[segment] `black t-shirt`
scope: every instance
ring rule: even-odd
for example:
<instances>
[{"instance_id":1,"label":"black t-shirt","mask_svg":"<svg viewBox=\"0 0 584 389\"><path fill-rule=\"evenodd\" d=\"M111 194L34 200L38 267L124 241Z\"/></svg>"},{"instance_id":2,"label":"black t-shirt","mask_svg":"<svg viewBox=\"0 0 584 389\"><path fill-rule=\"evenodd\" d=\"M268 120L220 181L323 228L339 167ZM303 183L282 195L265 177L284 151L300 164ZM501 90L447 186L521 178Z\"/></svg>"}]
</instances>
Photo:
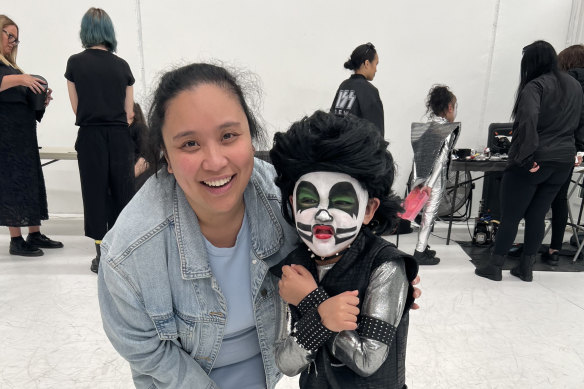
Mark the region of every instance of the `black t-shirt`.
<instances>
[{"instance_id":1,"label":"black t-shirt","mask_svg":"<svg viewBox=\"0 0 584 389\"><path fill-rule=\"evenodd\" d=\"M331 107L331 112L337 115L344 116L349 113L368 120L377 126L383 137L384 133L384 114L383 107L378 90L361 74L353 74L350 78L346 80L339 86Z\"/></svg>"},{"instance_id":2,"label":"black t-shirt","mask_svg":"<svg viewBox=\"0 0 584 389\"><path fill-rule=\"evenodd\" d=\"M133 85L135 81L129 66L125 60L108 51L97 49L87 49L82 52L71 56L68 60L65 76L69 81L75 83L78 99L76 125L81 126L128 125L125 108L126 87Z\"/></svg>"}]
</instances>

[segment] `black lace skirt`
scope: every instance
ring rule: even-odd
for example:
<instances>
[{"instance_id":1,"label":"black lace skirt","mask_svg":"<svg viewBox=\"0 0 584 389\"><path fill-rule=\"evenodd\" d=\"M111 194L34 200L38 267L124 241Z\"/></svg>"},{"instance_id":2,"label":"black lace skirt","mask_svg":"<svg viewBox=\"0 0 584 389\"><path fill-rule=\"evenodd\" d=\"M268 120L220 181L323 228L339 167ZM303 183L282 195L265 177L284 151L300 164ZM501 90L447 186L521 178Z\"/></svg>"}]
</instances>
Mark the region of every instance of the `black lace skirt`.
<instances>
[{"instance_id":1,"label":"black lace skirt","mask_svg":"<svg viewBox=\"0 0 584 389\"><path fill-rule=\"evenodd\" d=\"M36 129L36 122L35 113L27 105L19 103L0 103L0 225L16 227L40 225L40 220L48 220L47 200L44 179L39 156Z\"/></svg>"}]
</instances>

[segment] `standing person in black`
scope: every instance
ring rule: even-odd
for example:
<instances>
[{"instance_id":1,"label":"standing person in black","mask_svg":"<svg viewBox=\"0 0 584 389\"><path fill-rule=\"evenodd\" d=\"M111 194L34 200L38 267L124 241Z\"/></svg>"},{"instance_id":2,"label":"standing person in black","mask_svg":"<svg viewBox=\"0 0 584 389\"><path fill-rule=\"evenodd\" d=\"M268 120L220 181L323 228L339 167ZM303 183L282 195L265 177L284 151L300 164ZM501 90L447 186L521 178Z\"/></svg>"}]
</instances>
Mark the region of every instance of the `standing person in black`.
<instances>
[{"instance_id":1,"label":"standing person in black","mask_svg":"<svg viewBox=\"0 0 584 389\"><path fill-rule=\"evenodd\" d=\"M36 122L40 121L50 100L51 89L47 89L43 108L37 111L26 96L44 93L46 85L42 79L24 73L16 63L16 59L19 42L19 28L11 19L4 15L0 15L0 184L0 225L8 226L11 238L9 251L11 255L30 256L40 256L44 254L41 248L61 248L64 244L52 240L40 233L40 222L48 219L47 199L44 178L40 161L36 131ZM29 235L25 241L22 236L21 229L28 225Z\"/></svg>"},{"instance_id":2,"label":"standing person in black","mask_svg":"<svg viewBox=\"0 0 584 389\"><path fill-rule=\"evenodd\" d=\"M541 255L549 265L556 265L559 263L559 251L562 247L565 229L567 224L568 214L568 208L567 195L571 179L573 169L572 168L570 174L553 201L551 205L552 214L551 225L551 242L548 251ZM558 54L558 65L560 69L567 72L579 82L584 92L584 45L579 44L568 47ZM584 151L584 145L577 140L576 147L579 155ZM578 155L575 165L578 166L582 163L582 157Z\"/></svg>"},{"instance_id":3,"label":"standing person in black","mask_svg":"<svg viewBox=\"0 0 584 389\"><path fill-rule=\"evenodd\" d=\"M144 149L146 145L146 141L148 134L148 128L142 109L138 103L134 103L133 108L133 116L129 128L134 147L133 159L134 163L134 176L135 180L134 185L136 191L140 189L146 181L154 172L154 168L149 165L144 156Z\"/></svg>"},{"instance_id":4,"label":"standing person in black","mask_svg":"<svg viewBox=\"0 0 584 389\"><path fill-rule=\"evenodd\" d=\"M99 264L101 239L112 226L108 219L113 215L114 221L133 195L134 191L133 151L134 147L128 126L133 114L133 90L134 78L126 61L113 54L118 47L111 19L103 9L90 8L82 18L80 36L84 51L69 58L65 75L68 81L69 96L79 129L75 147L77 151L84 208L85 235L95 240L97 255L93 260L90 269L97 273Z\"/></svg>"},{"instance_id":5,"label":"standing person in black","mask_svg":"<svg viewBox=\"0 0 584 389\"><path fill-rule=\"evenodd\" d=\"M337 91L331 107L331 113L338 115L344 116L350 113L362 118L366 119L375 124L384 137L384 116L383 105L378 90L369 82L374 79L379 61L375 46L371 43L361 45L354 49L349 59L344 64L345 69L354 70L354 74L348 79L342 82Z\"/></svg>"},{"instance_id":6,"label":"standing person in black","mask_svg":"<svg viewBox=\"0 0 584 389\"><path fill-rule=\"evenodd\" d=\"M545 216L554 198L567 179L572 168L576 154L576 142L580 143L584 142L583 95L581 86L574 78L558 69L556 52L550 44L544 41L537 41L524 48L521 64L521 77L512 114L514 119L513 136L507 166L501 182L501 204L502 216L494 248L489 263L476 269L477 275L496 281L502 280L502 268L506 254L513 244L521 218L525 219L524 249L519 265L511 270L511 274L529 282L533 279L532 271L536 255L543 239L545 224Z\"/></svg>"}]
</instances>

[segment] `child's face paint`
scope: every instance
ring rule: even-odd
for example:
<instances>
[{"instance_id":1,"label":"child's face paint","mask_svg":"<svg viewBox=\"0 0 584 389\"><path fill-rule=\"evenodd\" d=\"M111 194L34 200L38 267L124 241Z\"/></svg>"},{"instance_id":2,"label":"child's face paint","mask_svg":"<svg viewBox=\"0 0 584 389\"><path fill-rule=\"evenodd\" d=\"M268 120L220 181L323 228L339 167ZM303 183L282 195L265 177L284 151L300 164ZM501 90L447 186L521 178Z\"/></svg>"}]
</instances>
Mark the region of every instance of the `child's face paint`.
<instances>
[{"instance_id":1,"label":"child's face paint","mask_svg":"<svg viewBox=\"0 0 584 389\"><path fill-rule=\"evenodd\" d=\"M331 256L341 251L351 244L356 237L362 225L368 200L368 193L353 177L342 173L318 171L306 174L299 178L295 186L292 201L297 231L302 239L315 254L322 257Z\"/></svg>"}]
</instances>

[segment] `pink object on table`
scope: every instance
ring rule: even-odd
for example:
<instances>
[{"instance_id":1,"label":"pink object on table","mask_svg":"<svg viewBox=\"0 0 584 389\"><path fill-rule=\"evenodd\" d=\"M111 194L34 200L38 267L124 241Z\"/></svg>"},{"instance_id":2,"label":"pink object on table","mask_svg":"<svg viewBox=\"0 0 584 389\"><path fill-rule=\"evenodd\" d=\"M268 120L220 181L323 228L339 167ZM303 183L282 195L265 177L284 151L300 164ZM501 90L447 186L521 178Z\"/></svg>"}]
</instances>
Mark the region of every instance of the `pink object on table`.
<instances>
[{"instance_id":1,"label":"pink object on table","mask_svg":"<svg viewBox=\"0 0 584 389\"><path fill-rule=\"evenodd\" d=\"M420 190L420 187L416 187L415 189L411 191L405 199L402 205L405 210L403 214L398 213L398 216L403 219L413 221L420 211L424 206L428 200L429 196L426 192Z\"/></svg>"}]
</instances>

